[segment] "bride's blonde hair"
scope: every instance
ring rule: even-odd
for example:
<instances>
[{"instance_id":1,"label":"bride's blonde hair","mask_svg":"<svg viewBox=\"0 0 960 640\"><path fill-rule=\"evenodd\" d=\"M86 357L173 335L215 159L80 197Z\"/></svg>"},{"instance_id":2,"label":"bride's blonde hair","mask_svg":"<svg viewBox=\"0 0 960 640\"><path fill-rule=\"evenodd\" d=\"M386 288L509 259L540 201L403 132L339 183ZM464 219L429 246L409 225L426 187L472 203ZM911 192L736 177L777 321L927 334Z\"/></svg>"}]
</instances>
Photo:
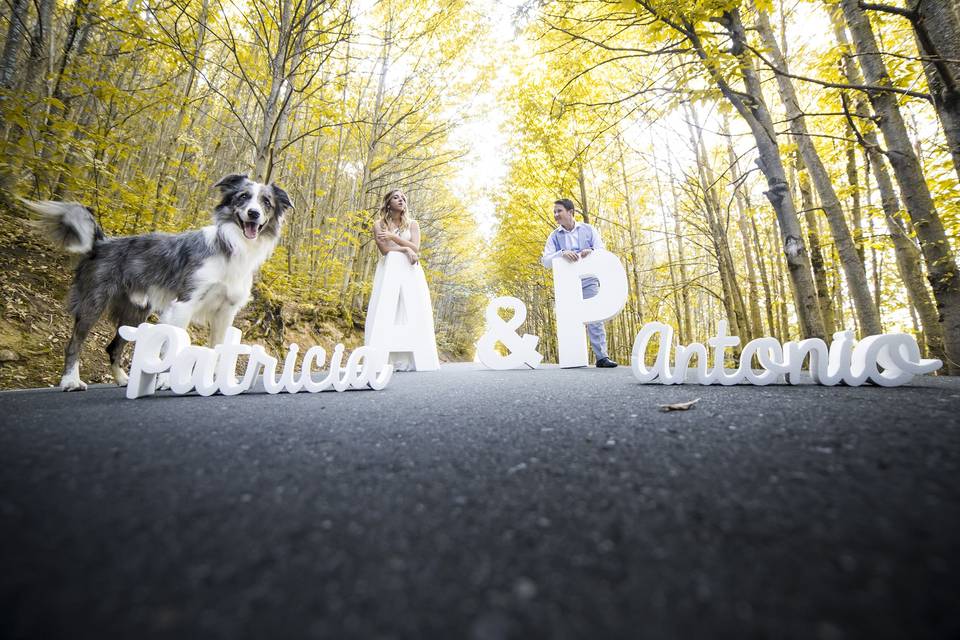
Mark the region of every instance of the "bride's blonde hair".
<instances>
[{"instance_id":1,"label":"bride's blonde hair","mask_svg":"<svg viewBox=\"0 0 960 640\"><path fill-rule=\"evenodd\" d=\"M384 196L379 212L379 220L384 229L388 229L388 218L391 212L389 205L390 199L397 193L402 192L402 189L393 189ZM400 234L410 226L410 221L407 215L407 211L405 208L400 214L397 230Z\"/></svg>"}]
</instances>

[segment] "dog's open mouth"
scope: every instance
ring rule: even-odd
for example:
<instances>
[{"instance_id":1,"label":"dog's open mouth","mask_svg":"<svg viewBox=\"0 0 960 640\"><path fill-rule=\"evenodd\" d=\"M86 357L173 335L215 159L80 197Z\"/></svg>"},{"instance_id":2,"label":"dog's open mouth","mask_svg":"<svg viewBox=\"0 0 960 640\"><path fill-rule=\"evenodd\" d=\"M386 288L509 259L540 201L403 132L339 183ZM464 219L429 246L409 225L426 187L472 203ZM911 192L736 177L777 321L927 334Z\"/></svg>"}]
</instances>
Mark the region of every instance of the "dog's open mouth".
<instances>
[{"instance_id":1,"label":"dog's open mouth","mask_svg":"<svg viewBox=\"0 0 960 640\"><path fill-rule=\"evenodd\" d=\"M264 225L260 224L255 221L244 221L241 219L239 221L244 233L245 237L252 240L257 238L258 234Z\"/></svg>"}]
</instances>

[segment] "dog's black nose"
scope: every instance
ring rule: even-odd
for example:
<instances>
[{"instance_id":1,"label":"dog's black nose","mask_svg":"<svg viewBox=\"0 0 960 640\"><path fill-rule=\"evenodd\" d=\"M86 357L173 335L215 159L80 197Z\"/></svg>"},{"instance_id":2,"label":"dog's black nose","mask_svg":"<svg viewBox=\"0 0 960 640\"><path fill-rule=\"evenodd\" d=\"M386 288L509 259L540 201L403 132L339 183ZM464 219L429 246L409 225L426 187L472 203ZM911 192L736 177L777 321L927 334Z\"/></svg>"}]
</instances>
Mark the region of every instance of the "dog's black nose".
<instances>
[{"instance_id":1,"label":"dog's black nose","mask_svg":"<svg viewBox=\"0 0 960 640\"><path fill-rule=\"evenodd\" d=\"M247 213L249 219L251 220L255 220L259 219L261 215L260 211L259 211L255 209L250 209Z\"/></svg>"}]
</instances>

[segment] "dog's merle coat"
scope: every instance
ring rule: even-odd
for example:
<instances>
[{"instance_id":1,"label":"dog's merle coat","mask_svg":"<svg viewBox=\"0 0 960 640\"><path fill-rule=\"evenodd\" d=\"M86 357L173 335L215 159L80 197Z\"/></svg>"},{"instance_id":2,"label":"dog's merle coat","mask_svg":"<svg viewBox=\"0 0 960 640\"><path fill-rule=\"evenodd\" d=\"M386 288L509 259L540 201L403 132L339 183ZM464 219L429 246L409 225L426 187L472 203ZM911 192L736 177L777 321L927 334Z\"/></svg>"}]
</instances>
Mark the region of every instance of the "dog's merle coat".
<instances>
[{"instance_id":1,"label":"dog's merle coat","mask_svg":"<svg viewBox=\"0 0 960 640\"><path fill-rule=\"evenodd\" d=\"M229 175L216 185L223 197L214 212L214 224L203 229L177 234L154 233L114 238L106 237L90 210L78 204L47 202L26 202L40 217L38 224L52 241L69 252L85 254L77 267L67 306L75 321L73 334L65 349L65 361L61 389L76 390L86 388L79 376L79 354L81 345L98 319L107 311L115 326L140 324L153 312L160 312L160 321L186 328L192 321L210 325L210 346L221 343L237 312L248 301L254 274L271 253L279 240L284 212L293 206L286 192L278 186L256 183L242 175ZM107 348L114 378L123 386L127 377L119 365L126 341L117 333Z\"/></svg>"}]
</instances>

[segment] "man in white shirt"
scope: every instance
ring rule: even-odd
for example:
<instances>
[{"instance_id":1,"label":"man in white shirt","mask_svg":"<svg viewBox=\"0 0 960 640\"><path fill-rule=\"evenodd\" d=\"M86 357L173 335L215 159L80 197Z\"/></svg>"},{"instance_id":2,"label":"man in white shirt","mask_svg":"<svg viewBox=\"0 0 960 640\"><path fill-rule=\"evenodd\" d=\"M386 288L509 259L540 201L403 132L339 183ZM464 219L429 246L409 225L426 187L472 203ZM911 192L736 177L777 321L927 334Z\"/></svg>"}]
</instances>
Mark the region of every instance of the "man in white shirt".
<instances>
[{"instance_id":1,"label":"man in white shirt","mask_svg":"<svg viewBox=\"0 0 960 640\"><path fill-rule=\"evenodd\" d=\"M546 242L541 261L546 268L551 268L554 258L561 257L571 262L575 262L587 256L595 250L605 248L598 231L588 224L575 221L574 216L575 209L572 201L568 199L561 199L554 202L554 217L559 226L551 233ZM609 368L618 367L617 363L609 358L606 349L606 337L603 322L586 324L587 330L596 360L596 367ZM595 278L583 278L582 283L583 299L595 297L599 290L599 281Z\"/></svg>"}]
</instances>

